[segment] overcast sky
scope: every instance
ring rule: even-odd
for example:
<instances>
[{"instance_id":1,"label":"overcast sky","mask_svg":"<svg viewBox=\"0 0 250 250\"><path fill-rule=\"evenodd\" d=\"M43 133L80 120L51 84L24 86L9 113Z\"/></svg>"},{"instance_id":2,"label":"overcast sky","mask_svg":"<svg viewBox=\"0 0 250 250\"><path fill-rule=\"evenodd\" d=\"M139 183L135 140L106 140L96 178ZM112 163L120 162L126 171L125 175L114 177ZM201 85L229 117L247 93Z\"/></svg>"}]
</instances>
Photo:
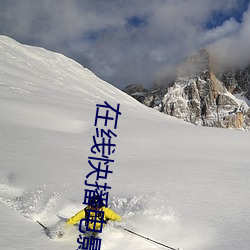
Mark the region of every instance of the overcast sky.
<instances>
[{"instance_id":1,"label":"overcast sky","mask_svg":"<svg viewBox=\"0 0 250 250\"><path fill-rule=\"evenodd\" d=\"M39 46L62 53L74 59L103 79L120 88L132 83L141 83L148 87L153 83L165 78L168 71L185 58L201 48L211 47L220 60L226 63L250 63L250 15L249 0L0 0L0 33L11 37L22 43Z\"/></svg>"}]
</instances>

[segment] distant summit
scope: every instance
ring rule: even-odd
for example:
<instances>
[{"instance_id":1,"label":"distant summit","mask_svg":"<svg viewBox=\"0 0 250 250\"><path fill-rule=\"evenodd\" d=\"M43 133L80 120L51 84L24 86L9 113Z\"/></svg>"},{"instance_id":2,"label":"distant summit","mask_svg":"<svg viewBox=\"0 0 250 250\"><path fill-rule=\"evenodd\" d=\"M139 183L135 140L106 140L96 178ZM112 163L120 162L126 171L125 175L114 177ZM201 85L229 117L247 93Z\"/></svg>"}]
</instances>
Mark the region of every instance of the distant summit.
<instances>
[{"instance_id":1,"label":"distant summit","mask_svg":"<svg viewBox=\"0 0 250 250\"><path fill-rule=\"evenodd\" d=\"M181 64L177 70L177 77L191 77L203 74L209 70L210 68L210 63L209 52L205 49L200 50L200 51L189 57Z\"/></svg>"},{"instance_id":2,"label":"distant summit","mask_svg":"<svg viewBox=\"0 0 250 250\"><path fill-rule=\"evenodd\" d=\"M154 87L147 91L138 92L129 94L144 104L168 115L173 116L194 124L204 126L228 128L243 129L248 129L250 126L250 110L248 104L250 97L250 67L243 69L237 69L221 72L214 69L210 55L208 50L203 49L189 57L178 67L176 78L171 85L163 85L159 87Z\"/></svg>"}]
</instances>

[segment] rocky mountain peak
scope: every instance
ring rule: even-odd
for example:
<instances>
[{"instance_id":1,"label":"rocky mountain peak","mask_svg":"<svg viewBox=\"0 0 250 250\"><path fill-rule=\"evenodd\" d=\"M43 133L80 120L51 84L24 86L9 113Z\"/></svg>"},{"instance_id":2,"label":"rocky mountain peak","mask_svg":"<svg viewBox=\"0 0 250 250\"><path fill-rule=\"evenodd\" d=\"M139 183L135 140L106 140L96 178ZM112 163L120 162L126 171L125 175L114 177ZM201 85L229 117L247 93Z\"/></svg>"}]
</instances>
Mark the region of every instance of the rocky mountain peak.
<instances>
[{"instance_id":1,"label":"rocky mountain peak","mask_svg":"<svg viewBox=\"0 0 250 250\"><path fill-rule=\"evenodd\" d=\"M243 88L249 85L250 76L249 71L241 71L241 73L229 72L219 75L214 73L211 66L210 56L208 50L203 49L189 57L178 67L176 79L171 86L167 86L155 87L148 91L141 91L138 99L138 93L129 93L139 101L148 106L156 109L168 115L174 116L197 125L216 127L244 129L250 128L250 109L245 101L237 98L233 94L237 90L243 92Z\"/></svg>"},{"instance_id":2,"label":"rocky mountain peak","mask_svg":"<svg viewBox=\"0 0 250 250\"><path fill-rule=\"evenodd\" d=\"M201 50L189 57L178 67L177 72L177 77L193 77L197 75L201 75L206 73L206 72L210 70L210 65L209 52L205 49L201 49Z\"/></svg>"}]
</instances>

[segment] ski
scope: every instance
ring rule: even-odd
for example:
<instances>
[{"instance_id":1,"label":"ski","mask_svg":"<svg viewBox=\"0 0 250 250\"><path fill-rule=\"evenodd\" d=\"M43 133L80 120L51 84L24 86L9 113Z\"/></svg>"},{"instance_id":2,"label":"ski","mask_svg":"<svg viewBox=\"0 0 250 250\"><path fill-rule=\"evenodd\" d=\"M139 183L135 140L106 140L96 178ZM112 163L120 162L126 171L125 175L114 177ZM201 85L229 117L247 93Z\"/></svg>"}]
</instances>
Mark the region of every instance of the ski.
<instances>
[{"instance_id":1,"label":"ski","mask_svg":"<svg viewBox=\"0 0 250 250\"><path fill-rule=\"evenodd\" d=\"M65 216L64 216L57 214L57 216L60 220L65 221L66 221L70 218L68 218Z\"/></svg>"}]
</instances>

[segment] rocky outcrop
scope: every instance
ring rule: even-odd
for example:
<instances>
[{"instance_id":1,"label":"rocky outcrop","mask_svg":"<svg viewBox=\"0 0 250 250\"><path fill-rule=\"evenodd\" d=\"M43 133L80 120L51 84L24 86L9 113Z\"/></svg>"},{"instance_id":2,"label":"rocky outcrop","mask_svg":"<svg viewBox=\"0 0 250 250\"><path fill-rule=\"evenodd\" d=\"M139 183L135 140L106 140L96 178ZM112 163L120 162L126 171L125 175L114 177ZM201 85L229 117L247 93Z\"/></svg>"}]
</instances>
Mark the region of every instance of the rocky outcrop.
<instances>
[{"instance_id":1,"label":"rocky outcrop","mask_svg":"<svg viewBox=\"0 0 250 250\"><path fill-rule=\"evenodd\" d=\"M222 73L218 73L218 79L224 83L229 92L235 94L240 93L246 98L249 100L250 100L250 66L247 67L243 69L241 69L227 70L226 72Z\"/></svg>"},{"instance_id":2,"label":"rocky outcrop","mask_svg":"<svg viewBox=\"0 0 250 250\"><path fill-rule=\"evenodd\" d=\"M145 98L145 95L147 91L144 87L143 85L139 84L132 84L130 85L129 85L123 89L124 92L132 96L137 100L138 100L138 101L143 103Z\"/></svg>"},{"instance_id":3,"label":"rocky outcrop","mask_svg":"<svg viewBox=\"0 0 250 250\"><path fill-rule=\"evenodd\" d=\"M246 102L236 98L233 94L242 91L243 86L249 84L248 79L249 75L247 72L234 73L236 76L243 75L245 80L239 77L233 77L229 73L225 74L220 74L220 78L211 70L210 63L209 54L207 50L202 50L190 57L178 68L176 80L174 82L170 87L164 86L160 87L156 87L148 91L140 92L140 101L148 106L156 109L168 115L174 116L197 125L228 128L243 129L248 129L250 126L250 111ZM132 92L131 96L135 96Z\"/></svg>"}]
</instances>

